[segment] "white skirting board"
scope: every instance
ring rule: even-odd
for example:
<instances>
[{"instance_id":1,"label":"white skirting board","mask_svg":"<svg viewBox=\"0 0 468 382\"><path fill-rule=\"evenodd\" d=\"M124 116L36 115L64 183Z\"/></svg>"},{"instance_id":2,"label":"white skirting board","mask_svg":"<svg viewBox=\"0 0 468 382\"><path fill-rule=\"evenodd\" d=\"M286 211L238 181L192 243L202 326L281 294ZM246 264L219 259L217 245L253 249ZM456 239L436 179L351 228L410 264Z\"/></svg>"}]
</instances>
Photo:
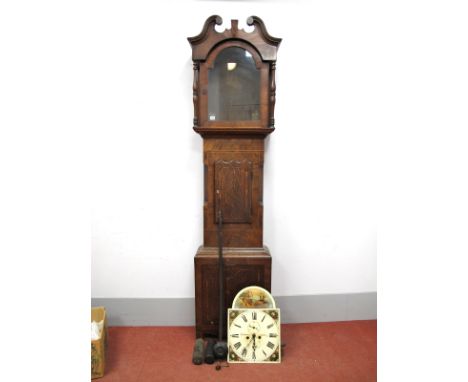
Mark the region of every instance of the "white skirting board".
<instances>
[{"instance_id":1,"label":"white skirting board","mask_svg":"<svg viewBox=\"0 0 468 382\"><path fill-rule=\"evenodd\" d=\"M377 292L367 292L365 293L282 296L275 297L277 307L281 309L282 323L299 323L322 322L361 320L377 319ZM91 306L105 306L107 313L109 326L193 326L195 322L195 298L92 298Z\"/></svg>"}]
</instances>

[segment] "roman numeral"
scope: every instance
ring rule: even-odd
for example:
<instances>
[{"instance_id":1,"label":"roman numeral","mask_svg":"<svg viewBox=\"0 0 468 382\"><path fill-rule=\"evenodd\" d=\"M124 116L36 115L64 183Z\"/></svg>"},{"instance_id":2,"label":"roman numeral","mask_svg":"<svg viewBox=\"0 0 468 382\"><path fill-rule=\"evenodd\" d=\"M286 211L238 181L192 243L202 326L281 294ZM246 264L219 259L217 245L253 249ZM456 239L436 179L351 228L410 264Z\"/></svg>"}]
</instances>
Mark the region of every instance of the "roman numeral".
<instances>
[{"instance_id":1,"label":"roman numeral","mask_svg":"<svg viewBox=\"0 0 468 382\"><path fill-rule=\"evenodd\" d=\"M267 354L262 348L262 351L265 357L267 356Z\"/></svg>"},{"instance_id":2,"label":"roman numeral","mask_svg":"<svg viewBox=\"0 0 468 382\"><path fill-rule=\"evenodd\" d=\"M274 348L274 344L272 342L268 342L267 345L269 348L273 350Z\"/></svg>"},{"instance_id":3,"label":"roman numeral","mask_svg":"<svg viewBox=\"0 0 468 382\"><path fill-rule=\"evenodd\" d=\"M238 338L239 338L239 334L231 334L231 337Z\"/></svg>"},{"instance_id":4,"label":"roman numeral","mask_svg":"<svg viewBox=\"0 0 468 382\"><path fill-rule=\"evenodd\" d=\"M277 336L277 334L275 333L269 333L269 337L272 338L278 337Z\"/></svg>"},{"instance_id":5,"label":"roman numeral","mask_svg":"<svg viewBox=\"0 0 468 382\"><path fill-rule=\"evenodd\" d=\"M239 328L241 328L241 326L237 324L235 324L233 325Z\"/></svg>"},{"instance_id":6,"label":"roman numeral","mask_svg":"<svg viewBox=\"0 0 468 382\"><path fill-rule=\"evenodd\" d=\"M237 350L240 348L241 344L240 342L236 342L238 343L234 344L234 348Z\"/></svg>"},{"instance_id":7,"label":"roman numeral","mask_svg":"<svg viewBox=\"0 0 468 382\"><path fill-rule=\"evenodd\" d=\"M242 352L242 356L245 357L247 354L247 350L245 347Z\"/></svg>"},{"instance_id":8,"label":"roman numeral","mask_svg":"<svg viewBox=\"0 0 468 382\"><path fill-rule=\"evenodd\" d=\"M266 314L265 314L262 319L261 321L262 323L265 319L266 318Z\"/></svg>"},{"instance_id":9,"label":"roman numeral","mask_svg":"<svg viewBox=\"0 0 468 382\"><path fill-rule=\"evenodd\" d=\"M257 313L256 312L252 312L252 318L253 320L257 320Z\"/></svg>"},{"instance_id":10,"label":"roman numeral","mask_svg":"<svg viewBox=\"0 0 468 382\"><path fill-rule=\"evenodd\" d=\"M271 324L267 326L268 329L274 326L274 323Z\"/></svg>"},{"instance_id":11,"label":"roman numeral","mask_svg":"<svg viewBox=\"0 0 468 382\"><path fill-rule=\"evenodd\" d=\"M243 318L244 322L247 322L247 317L246 319L245 315L242 315L242 320Z\"/></svg>"}]
</instances>

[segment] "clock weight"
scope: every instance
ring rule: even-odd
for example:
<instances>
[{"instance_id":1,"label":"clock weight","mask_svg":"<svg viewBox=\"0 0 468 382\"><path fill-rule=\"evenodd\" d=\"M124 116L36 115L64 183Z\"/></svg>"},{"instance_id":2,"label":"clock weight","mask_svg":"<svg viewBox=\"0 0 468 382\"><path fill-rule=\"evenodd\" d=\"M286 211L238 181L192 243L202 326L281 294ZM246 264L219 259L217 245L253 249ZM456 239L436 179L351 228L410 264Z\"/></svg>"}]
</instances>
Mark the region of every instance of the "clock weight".
<instances>
[{"instance_id":1,"label":"clock weight","mask_svg":"<svg viewBox=\"0 0 468 382\"><path fill-rule=\"evenodd\" d=\"M214 339L210 338L208 338L207 341L207 343L205 351L205 363L209 364L213 364L215 360L215 356L213 347L214 347L215 342Z\"/></svg>"},{"instance_id":2,"label":"clock weight","mask_svg":"<svg viewBox=\"0 0 468 382\"><path fill-rule=\"evenodd\" d=\"M222 359L226 359L227 353L227 343L224 341L219 341L214 345L213 350L216 357L216 358L222 360Z\"/></svg>"},{"instance_id":3,"label":"clock weight","mask_svg":"<svg viewBox=\"0 0 468 382\"><path fill-rule=\"evenodd\" d=\"M204 342L202 338L198 338L195 342L192 358L192 363L196 365L200 365L203 363L204 355Z\"/></svg>"}]
</instances>

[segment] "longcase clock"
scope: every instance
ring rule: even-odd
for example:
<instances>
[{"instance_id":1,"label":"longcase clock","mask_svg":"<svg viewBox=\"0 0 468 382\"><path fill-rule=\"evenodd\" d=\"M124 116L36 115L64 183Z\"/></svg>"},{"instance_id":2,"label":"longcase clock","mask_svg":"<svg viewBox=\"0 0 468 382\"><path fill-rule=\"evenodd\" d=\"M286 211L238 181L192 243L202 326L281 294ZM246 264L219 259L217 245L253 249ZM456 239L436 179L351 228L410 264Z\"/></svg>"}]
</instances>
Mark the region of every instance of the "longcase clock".
<instances>
[{"instance_id":1,"label":"longcase clock","mask_svg":"<svg viewBox=\"0 0 468 382\"><path fill-rule=\"evenodd\" d=\"M194 113L194 129L203 139L204 189L204 217L203 242L195 256L196 337L216 336L218 327L218 263L217 240L218 212L222 211L223 251L225 268L224 301L229 307L238 292L249 285L257 285L271 291L271 255L263 240L263 186L264 140L274 130L275 80L275 68L277 51L281 39L270 36L262 20L255 16L248 17L247 24L254 29L250 32L239 29L237 20L231 20L231 28L218 33L214 26L223 24L220 16L211 16L206 21L200 34L187 39L191 45L194 72L193 89Z\"/></svg>"}]
</instances>

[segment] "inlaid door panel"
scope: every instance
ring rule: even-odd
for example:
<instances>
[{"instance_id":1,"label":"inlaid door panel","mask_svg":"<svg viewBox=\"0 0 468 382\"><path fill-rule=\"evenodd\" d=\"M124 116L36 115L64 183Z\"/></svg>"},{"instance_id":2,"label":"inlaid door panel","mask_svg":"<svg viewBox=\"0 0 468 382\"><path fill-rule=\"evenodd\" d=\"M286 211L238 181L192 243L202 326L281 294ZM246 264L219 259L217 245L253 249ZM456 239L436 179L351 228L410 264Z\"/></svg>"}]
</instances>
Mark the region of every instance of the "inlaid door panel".
<instances>
[{"instance_id":1,"label":"inlaid door panel","mask_svg":"<svg viewBox=\"0 0 468 382\"><path fill-rule=\"evenodd\" d=\"M245 223L250 224L252 219L252 162L245 159L243 160L216 160L215 165L215 221L218 222L217 213L221 210L223 223Z\"/></svg>"}]
</instances>

